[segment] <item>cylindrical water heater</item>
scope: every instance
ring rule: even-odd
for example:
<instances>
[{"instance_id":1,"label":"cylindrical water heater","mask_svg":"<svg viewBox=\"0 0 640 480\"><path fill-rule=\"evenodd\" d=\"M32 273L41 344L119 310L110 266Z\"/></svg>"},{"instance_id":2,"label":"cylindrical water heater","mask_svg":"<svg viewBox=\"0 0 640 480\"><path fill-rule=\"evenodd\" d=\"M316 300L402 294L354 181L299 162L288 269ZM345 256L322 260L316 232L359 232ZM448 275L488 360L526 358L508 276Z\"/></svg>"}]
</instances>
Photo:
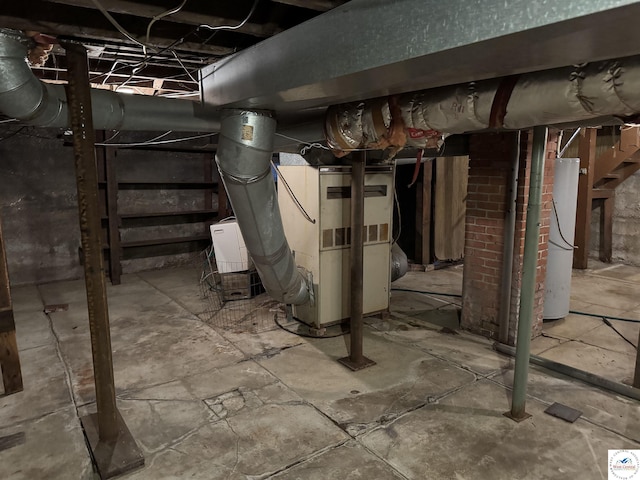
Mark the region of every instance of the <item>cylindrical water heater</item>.
<instances>
[{"instance_id":1,"label":"cylindrical water heater","mask_svg":"<svg viewBox=\"0 0 640 480\"><path fill-rule=\"evenodd\" d=\"M544 310L543 319L548 320L563 318L569 314L575 225L579 170L579 158L556 158L555 167L553 194L553 204L551 214L547 266L545 284Z\"/></svg>"}]
</instances>

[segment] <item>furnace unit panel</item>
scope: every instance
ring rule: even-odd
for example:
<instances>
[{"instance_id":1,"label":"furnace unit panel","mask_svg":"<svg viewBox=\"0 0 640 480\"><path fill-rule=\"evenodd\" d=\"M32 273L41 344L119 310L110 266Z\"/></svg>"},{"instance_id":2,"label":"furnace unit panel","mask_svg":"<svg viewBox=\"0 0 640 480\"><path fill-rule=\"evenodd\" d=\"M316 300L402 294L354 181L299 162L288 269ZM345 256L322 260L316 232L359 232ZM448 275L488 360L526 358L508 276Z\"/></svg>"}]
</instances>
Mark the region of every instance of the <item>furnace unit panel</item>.
<instances>
[{"instance_id":1,"label":"furnace unit panel","mask_svg":"<svg viewBox=\"0 0 640 480\"><path fill-rule=\"evenodd\" d=\"M350 225L351 167L280 166L280 170L293 192L310 216L316 219L315 225L306 220L283 184L278 188L278 199L288 242L295 254L297 264L312 272L314 281L315 303L294 307L294 315L306 323L318 328L337 323L350 317L350 263L351 229ZM371 166L366 169L365 182L364 275L364 315L387 310L389 306L390 272L390 254L392 225L394 170L392 166Z\"/></svg>"}]
</instances>

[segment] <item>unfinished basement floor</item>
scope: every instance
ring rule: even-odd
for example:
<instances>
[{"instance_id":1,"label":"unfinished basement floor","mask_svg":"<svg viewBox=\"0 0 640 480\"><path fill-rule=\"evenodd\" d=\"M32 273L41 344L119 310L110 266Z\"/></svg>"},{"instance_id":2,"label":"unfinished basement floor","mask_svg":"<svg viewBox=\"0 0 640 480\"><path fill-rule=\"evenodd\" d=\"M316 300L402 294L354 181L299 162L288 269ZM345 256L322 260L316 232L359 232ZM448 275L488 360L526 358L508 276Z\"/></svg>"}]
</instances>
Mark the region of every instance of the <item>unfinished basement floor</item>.
<instances>
[{"instance_id":1,"label":"unfinished basement floor","mask_svg":"<svg viewBox=\"0 0 640 480\"><path fill-rule=\"evenodd\" d=\"M391 320L370 319L365 330L365 353L378 364L354 374L335 361L345 355L348 336L323 339L302 338L276 327L259 334L211 325L193 267L126 275L121 286L108 286L116 384L119 409L145 455L146 467L121 477L128 479L374 479L607 479L607 449L640 449L640 411L638 403L535 367L531 368L527 409L533 416L518 424L501 415L509 409L513 362L492 350L489 340L462 332L451 333L425 321L425 313L436 308L444 325L450 319L456 297L432 297L408 292L394 291ZM87 479L95 477L78 416L95 409L89 335L83 281L75 281L12 289L25 388L23 392L0 399L0 479ZM604 376L625 380L633 371L635 350L624 347L597 318L573 317L546 329L547 334L534 344L534 352L584 368L585 360L596 357ZM575 309L640 316L640 269L606 267L577 275L574 296ZM459 294L462 269L458 268L422 273L413 272L393 286L397 287ZM582 417L572 424L542 412L555 401L583 411ZM68 310L44 315L43 305L68 304ZM623 327L632 340L637 342L637 327Z\"/></svg>"}]
</instances>

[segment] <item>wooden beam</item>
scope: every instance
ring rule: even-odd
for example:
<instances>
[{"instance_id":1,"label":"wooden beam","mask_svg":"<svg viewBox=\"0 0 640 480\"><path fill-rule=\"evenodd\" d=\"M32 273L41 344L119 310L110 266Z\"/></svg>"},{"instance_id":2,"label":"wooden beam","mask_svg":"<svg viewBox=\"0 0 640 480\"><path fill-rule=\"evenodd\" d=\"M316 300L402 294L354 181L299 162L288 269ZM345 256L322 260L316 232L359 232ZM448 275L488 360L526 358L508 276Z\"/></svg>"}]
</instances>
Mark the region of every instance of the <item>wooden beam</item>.
<instances>
[{"instance_id":1,"label":"wooden beam","mask_svg":"<svg viewBox=\"0 0 640 480\"><path fill-rule=\"evenodd\" d=\"M433 168L434 163L432 159L428 159L423 164L423 173L421 182L417 183L416 196L416 219L415 254L415 261L420 264L427 265L432 263L432 243L431 239L432 209L432 190Z\"/></svg>"},{"instance_id":2,"label":"wooden beam","mask_svg":"<svg viewBox=\"0 0 640 480\"><path fill-rule=\"evenodd\" d=\"M612 220L615 201L615 197L613 194L611 197L600 200L601 205L600 220L600 231L599 254L599 258L602 262L611 263L612 255L612 245L613 229Z\"/></svg>"},{"instance_id":3,"label":"wooden beam","mask_svg":"<svg viewBox=\"0 0 640 480\"><path fill-rule=\"evenodd\" d=\"M284 4L317 11L324 12L332 9L344 4L348 0L271 0L277 3Z\"/></svg>"},{"instance_id":4,"label":"wooden beam","mask_svg":"<svg viewBox=\"0 0 640 480\"><path fill-rule=\"evenodd\" d=\"M109 255L110 280L113 285L118 285L121 283L122 268L121 262L122 254L119 226L120 228L120 220L118 212L118 188L116 168L116 149L110 148L103 148L105 152L106 195L107 204Z\"/></svg>"},{"instance_id":5,"label":"wooden beam","mask_svg":"<svg viewBox=\"0 0 640 480\"><path fill-rule=\"evenodd\" d=\"M2 371L4 394L6 395L18 392L23 389L22 375L16 336L8 272L4 242L1 224L0 225L0 368Z\"/></svg>"},{"instance_id":6,"label":"wooden beam","mask_svg":"<svg viewBox=\"0 0 640 480\"><path fill-rule=\"evenodd\" d=\"M213 26L230 25L238 25L242 19L232 19L208 14L208 3L215 7L215 2L194 2L191 4L187 3L183 9L176 13L166 17L161 21L167 21L197 26L203 24ZM111 13L129 15L151 19L167 10L166 6L125 0L101 0L101 4ZM248 22L235 31L262 38L274 35L282 31L276 24L261 24ZM95 9L95 5L86 0L46 0L52 3ZM188 10L196 4L202 11L196 12ZM322 3L332 3L330 2L318 2Z\"/></svg>"},{"instance_id":7,"label":"wooden beam","mask_svg":"<svg viewBox=\"0 0 640 480\"><path fill-rule=\"evenodd\" d=\"M615 194L613 190L605 189L599 189L597 188L592 190L592 200L603 199L608 198Z\"/></svg>"},{"instance_id":8,"label":"wooden beam","mask_svg":"<svg viewBox=\"0 0 640 480\"><path fill-rule=\"evenodd\" d=\"M615 170L617 177L604 182L597 188L601 188L613 191L623 182L637 171L640 170L640 151L638 151L630 157L625 160L620 167Z\"/></svg>"},{"instance_id":9,"label":"wooden beam","mask_svg":"<svg viewBox=\"0 0 640 480\"><path fill-rule=\"evenodd\" d=\"M586 128L581 130L579 137L578 154L580 161L580 174L578 188L578 197L576 214L575 243L576 247L573 254L573 268L582 269L588 268L589 245L590 239L592 200L593 180L596 149L596 143L597 129L593 128Z\"/></svg>"}]
</instances>

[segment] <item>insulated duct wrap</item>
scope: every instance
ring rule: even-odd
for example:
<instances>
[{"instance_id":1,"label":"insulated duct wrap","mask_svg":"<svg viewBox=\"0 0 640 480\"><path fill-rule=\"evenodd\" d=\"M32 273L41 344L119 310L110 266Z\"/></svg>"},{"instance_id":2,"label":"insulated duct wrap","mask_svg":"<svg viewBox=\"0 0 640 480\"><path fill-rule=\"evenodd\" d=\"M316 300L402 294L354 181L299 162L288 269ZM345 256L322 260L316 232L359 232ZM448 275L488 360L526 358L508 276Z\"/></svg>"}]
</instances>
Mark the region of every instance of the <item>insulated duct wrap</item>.
<instances>
[{"instance_id":1,"label":"insulated duct wrap","mask_svg":"<svg viewBox=\"0 0 640 480\"><path fill-rule=\"evenodd\" d=\"M46 127L69 127L69 117L65 88L61 85L45 84L34 76L25 59L31 41L20 32L6 29L0 29L0 110L3 114L31 125ZM107 90L93 89L91 95L94 128L99 129L138 130L168 130L188 132L207 131L218 131L220 126L218 110L192 101L157 97L122 94Z\"/></svg>"},{"instance_id":2,"label":"insulated duct wrap","mask_svg":"<svg viewBox=\"0 0 640 480\"><path fill-rule=\"evenodd\" d=\"M559 127L616 124L637 121L640 108L640 57L637 56L573 66L421 91L329 107L325 119L326 140L338 158L356 149L385 149L391 147L393 154L405 146L423 148L440 146L447 135L494 129L519 130L541 125L554 125Z\"/></svg>"},{"instance_id":3,"label":"insulated duct wrap","mask_svg":"<svg viewBox=\"0 0 640 480\"><path fill-rule=\"evenodd\" d=\"M310 295L306 279L298 269L286 239L280 215L274 181L271 172L271 162L276 121L267 113L238 110L228 110L223 117L216 158L220 173L233 208L246 245L266 290L274 299L289 304L302 304L309 301Z\"/></svg>"}]
</instances>

